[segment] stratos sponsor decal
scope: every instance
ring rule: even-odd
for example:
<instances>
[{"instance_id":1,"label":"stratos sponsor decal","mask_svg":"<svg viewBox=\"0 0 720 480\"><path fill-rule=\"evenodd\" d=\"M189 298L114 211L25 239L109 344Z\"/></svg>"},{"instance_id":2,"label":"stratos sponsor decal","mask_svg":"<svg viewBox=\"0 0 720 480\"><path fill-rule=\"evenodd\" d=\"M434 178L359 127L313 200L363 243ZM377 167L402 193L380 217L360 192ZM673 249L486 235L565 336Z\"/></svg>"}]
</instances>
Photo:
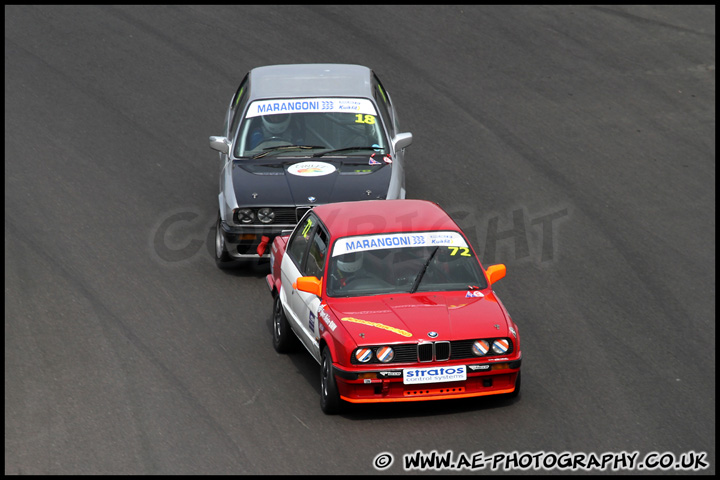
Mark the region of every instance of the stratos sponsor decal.
<instances>
[{"instance_id":1,"label":"stratos sponsor decal","mask_svg":"<svg viewBox=\"0 0 720 480\"><path fill-rule=\"evenodd\" d=\"M467 372L465 365L442 367L418 368L403 369L403 384L413 384L436 383L445 382L462 381L467 379Z\"/></svg>"},{"instance_id":2,"label":"stratos sponsor decal","mask_svg":"<svg viewBox=\"0 0 720 480\"><path fill-rule=\"evenodd\" d=\"M389 331L400 335L406 337L412 337L411 333L404 330L382 324L380 323L363 320L351 317L344 317L340 320L344 321L361 324L371 326Z\"/></svg>"},{"instance_id":3,"label":"stratos sponsor decal","mask_svg":"<svg viewBox=\"0 0 720 480\"><path fill-rule=\"evenodd\" d=\"M367 99L345 98L304 98L300 99L279 99L255 101L250 106L246 115L246 119L258 116L278 114L301 113L346 113L375 115L377 114L372 102Z\"/></svg>"},{"instance_id":4,"label":"stratos sponsor decal","mask_svg":"<svg viewBox=\"0 0 720 480\"><path fill-rule=\"evenodd\" d=\"M450 232L422 232L387 234L348 237L339 239L335 244L333 251L333 256L336 256L359 251L376 250L400 247L418 247L437 246L460 247L467 248L467 244L460 233L448 231Z\"/></svg>"},{"instance_id":5,"label":"stratos sponsor decal","mask_svg":"<svg viewBox=\"0 0 720 480\"><path fill-rule=\"evenodd\" d=\"M331 164L323 162L301 162L289 166L287 172L293 175L305 177L311 177L322 176L334 173L336 170L335 166Z\"/></svg>"}]
</instances>

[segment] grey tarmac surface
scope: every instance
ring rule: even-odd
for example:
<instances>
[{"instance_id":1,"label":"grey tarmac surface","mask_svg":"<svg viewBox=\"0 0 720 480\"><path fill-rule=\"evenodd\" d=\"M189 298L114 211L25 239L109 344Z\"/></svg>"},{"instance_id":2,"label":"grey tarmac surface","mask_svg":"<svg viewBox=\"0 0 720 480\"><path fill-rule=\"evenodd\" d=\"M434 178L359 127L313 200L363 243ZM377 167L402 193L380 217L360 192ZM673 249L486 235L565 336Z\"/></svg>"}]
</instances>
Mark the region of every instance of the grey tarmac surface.
<instances>
[{"instance_id":1,"label":"grey tarmac surface","mask_svg":"<svg viewBox=\"0 0 720 480\"><path fill-rule=\"evenodd\" d=\"M462 454L513 452L632 453L706 453L707 469L692 473L715 473L715 6L299 6L5 6L5 474L404 474L403 456L417 451ZM438 201L466 230L484 264L506 263L509 273L495 288L520 328L523 342L523 392L517 401L485 399L356 407L343 416L324 416L319 407L319 368L305 351L280 357L271 345L271 299L264 280L268 266L249 266L226 273L216 268L210 252L218 189L218 159L207 138L220 133L227 102L248 69L270 63L355 62L374 68L394 98L403 128L416 138L408 152L407 197ZM394 457L386 471L374 468L376 456L386 451ZM548 473L502 469L494 473Z\"/></svg>"}]
</instances>

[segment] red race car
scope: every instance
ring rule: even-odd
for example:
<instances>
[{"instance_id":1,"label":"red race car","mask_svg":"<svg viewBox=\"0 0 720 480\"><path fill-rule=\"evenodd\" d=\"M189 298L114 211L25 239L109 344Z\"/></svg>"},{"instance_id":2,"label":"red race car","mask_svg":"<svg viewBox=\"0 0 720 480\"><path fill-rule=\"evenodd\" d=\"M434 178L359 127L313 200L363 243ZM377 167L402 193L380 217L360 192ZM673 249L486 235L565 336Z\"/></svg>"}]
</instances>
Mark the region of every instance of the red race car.
<instances>
[{"instance_id":1,"label":"red race car","mask_svg":"<svg viewBox=\"0 0 720 480\"><path fill-rule=\"evenodd\" d=\"M506 275L505 265L482 267L465 235L447 213L435 203L419 200L370 200L320 205L307 212L291 234L276 237L271 248L271 271L266 280L274 298L273 321L273 345L278 352L287 352L298 339L321 366L321 408L327 414L339 412L346 403L402 402L459 398L501 394L516 396L520 389L521 348L519 330L490 286Z\"/></svg>"}]
</instances>

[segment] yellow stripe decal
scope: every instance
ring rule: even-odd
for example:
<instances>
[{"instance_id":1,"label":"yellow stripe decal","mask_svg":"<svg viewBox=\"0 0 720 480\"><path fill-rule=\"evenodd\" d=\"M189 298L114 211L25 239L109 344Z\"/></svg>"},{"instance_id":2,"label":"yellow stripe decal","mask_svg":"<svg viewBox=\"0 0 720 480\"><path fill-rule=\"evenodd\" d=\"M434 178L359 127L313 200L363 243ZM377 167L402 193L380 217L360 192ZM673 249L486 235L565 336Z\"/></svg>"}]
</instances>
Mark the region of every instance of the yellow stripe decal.
<instances>
[{"instance_id":1,"label":"yellow stripe decal","mask_svg":"<svg viewBox=\"0 0 720 480\"><path fill-rule=\"evenodd\" d=\"M411 333L404 330L392 327L382 324L354 318L352 317L345 317L340 320L344 321L366 325L375 327L396 333L405 337L412 337Z\"/></svg>"}]
</instances>

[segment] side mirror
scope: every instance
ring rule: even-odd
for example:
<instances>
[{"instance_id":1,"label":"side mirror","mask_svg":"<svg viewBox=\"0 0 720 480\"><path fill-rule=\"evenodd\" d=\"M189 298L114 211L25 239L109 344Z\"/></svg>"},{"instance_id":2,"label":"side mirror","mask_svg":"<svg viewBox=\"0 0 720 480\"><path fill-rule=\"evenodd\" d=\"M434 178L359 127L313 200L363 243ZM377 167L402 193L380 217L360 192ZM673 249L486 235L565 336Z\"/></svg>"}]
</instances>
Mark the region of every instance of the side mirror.
<instances>
[{"instance_id":1,"label":"side mirror","mask_svg":"<svg viewBox=\"0 0 720 480\"><path fill-rule=\"evenodd\" d=\"M293 288L297 290L313 294L320 297L322 292L322 284L321 280L314 276L305 276L303 277L299 277L293 284Z\"/></svg>"},{"instance_id":2,"label":"side mirror","mask_svg":"<svg viewBox=\"0 0 720 480\"><path fill-rule=\"evenodd\" d=\"M403 149L408 146L412 143L413 139L412 133L399 133L394 137L392 141L395 153L396 152Z\"/></svg>"},{"instance_id":3,"label":"side mirror","mask_svg":"<svg viewBox=\"0 0 720 480\"><path fill-rule=\"evenodd\" d=\"M501 279L506 276L506 266L503 264L499 264L490 266L486 270L486 274L489 280L490 284L494 284Z\"/></svg>"},{"instance_id":4,"label":"side mirror","mask_svg":"<svg viewBox=\"0 0 720 480\"><path fill-rule=\"evenodd\" d=\"M225 137L219 136L210 136L209 139L210 144L210 148L225 154L228 154L230 150L230 144L229 140Z\"/></svg>"}]
</instances>

